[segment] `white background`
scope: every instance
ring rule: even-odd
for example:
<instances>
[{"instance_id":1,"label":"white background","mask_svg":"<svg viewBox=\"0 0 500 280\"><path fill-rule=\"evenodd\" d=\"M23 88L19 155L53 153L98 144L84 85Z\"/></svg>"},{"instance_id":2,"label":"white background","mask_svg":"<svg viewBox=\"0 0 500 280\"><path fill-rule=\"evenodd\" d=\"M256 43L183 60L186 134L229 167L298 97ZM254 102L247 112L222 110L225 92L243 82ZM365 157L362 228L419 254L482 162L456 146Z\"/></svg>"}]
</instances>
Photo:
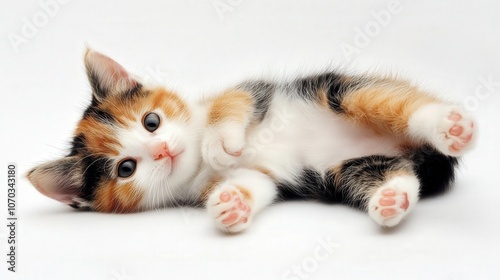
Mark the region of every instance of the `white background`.
<instances>
[{"instance_id":1,"label":"white background","mask_svg":"<svg viewBox=\"0 0 500 280\"><path fill-rule=\"evenodd\" d=\"M453 191L444 196L422 201L405 222L394 230L381 230L366 214L343 206L304 202L289 202L273 206L259 215L247 232L232 237L218 233L202 209L173 209L126 215L116 215L74 211L41 195L24 179L20 178L18 200L18 260L16 273L6 272L7 229L3 217L0 229L0 271L11 279L269 279L372 279L500 279L500 221L499 208L500 186L498 182L500 79L500 1L399 1L400 12L391 14L391 20L377 24L373 16L387 9L389 1L266 1L262 0L110 1L71 1L59 5L45 21L41 4L49 0L27 1L1 0L0 13L1 175L0 216L6 217L6 162L17 162L21 174L38 163L65 155L74 127L91 98L82 61L85 43L113 57L131 71L151 81L168 85L190 96L220 88L239 77L263 76L267 73L285 73L344 64L343 68L356 72L398 73L456 102L478 101L468 108L477 118L481 134L477 149L465 156ZM321 243L318 239L334 241L335 245L320 261L313 259ZM232 8L220 16L213 4L226 3ZM358 29L372 28L368 41L361 41ZM26 31L24 17L30 22L36 21L36 30ZM341 50L348 45L358 48L355 53L347 54ZM292 270L296 265L304 274L293 277ZM481 80L491 80L496 84L487 89ZM25 37L19 45L11 42L15 36Z\"/></svg>"}]
</instances>

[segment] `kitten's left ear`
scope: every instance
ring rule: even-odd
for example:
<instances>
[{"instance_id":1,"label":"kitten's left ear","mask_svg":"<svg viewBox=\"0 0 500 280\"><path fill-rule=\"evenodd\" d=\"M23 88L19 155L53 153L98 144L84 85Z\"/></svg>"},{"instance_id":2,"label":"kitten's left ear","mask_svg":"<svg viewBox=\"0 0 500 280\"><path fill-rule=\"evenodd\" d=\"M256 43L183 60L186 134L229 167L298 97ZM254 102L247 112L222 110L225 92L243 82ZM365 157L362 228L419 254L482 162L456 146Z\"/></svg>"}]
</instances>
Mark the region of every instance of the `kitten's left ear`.
<instances>
[{"instance_id":1,"label":"kitten's left ear","mask_svg":"<svg viewBox=\"0 0 500 280\"><path fill-rule=\"evenodd\" d=\"M68 156L60 159L47 162L36 167L27 174L27 177L37 190L48 197L77 208L85 204L85 200L81 198L81 191L83 184L83 172L80 159L75 156Z\"/></svg>"},{"instance_id":2,"label":"kitten's left ear","mask_svg":"<svg viewBox=\"0 0 500 280\"><path fill-rule=\"evenodd\" d=\"M87 49L84 59L87 74L93 91L93 95L96 100L100 101L108 96L112 94L118 94L130 92L140 86L139 82L134 79L121 65L109 57L91 49Z\"/></svg>"}]
</instances>

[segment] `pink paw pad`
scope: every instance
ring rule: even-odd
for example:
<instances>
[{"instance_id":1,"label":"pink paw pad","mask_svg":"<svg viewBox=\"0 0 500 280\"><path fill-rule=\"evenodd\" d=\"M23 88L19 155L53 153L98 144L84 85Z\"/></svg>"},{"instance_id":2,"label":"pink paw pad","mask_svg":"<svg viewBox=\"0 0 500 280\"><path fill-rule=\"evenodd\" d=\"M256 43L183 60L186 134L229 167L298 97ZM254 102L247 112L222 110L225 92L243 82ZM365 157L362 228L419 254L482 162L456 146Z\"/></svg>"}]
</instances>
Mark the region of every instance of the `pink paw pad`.
<instances>
[{"instance_id":1,"label":"pink paw pad","mask_svg":"<svg viewBox=\"0 0 500 280\"><path fill-rule=\"evenodd\" d=\"M456 121L460 121L462 118L462 116L461 115L456 113L452 113L449 117L450 120Z\"/></svg>"},{"instance_id":2,"label":"pink paw pad","mask_svg":"<svg viewBox=\"0 0 500 280\"><path fill-rule=\"evenodd\" d=\"M232 156L237 157L241 156L243 152L243 149L235 150L237 151L232 151L228 149L223 145L223 148L226 153Z\"/></svg>"},{"instance_id":3,"label":"pink paw pad","mask_svg":"<svg viewBox=\"0 0 500 280\"><path fill-rule=\"evenodd\" d=\"M449 115L448 119L454 123L448 131L448 138L452 140L449 146L449 150L454 153L459 153L465 147L470 143L473 137L473 132L474 124L471 120L466 120L461 114L454 112Z\"/></svg>"},{"instance_id":4,"label":"pink paw pad","mask_svg":"<svg viewBox=\"0 0 500 280\"><path fill-rule=\"evenodd\" d=\"M385 208L380 211L381 215L385 217L389 217L393 216L398 212L392 206L396 205L396 198L395 200L396 192L393 190L389 189L382 192L382 196L379 200L379 204L383 207L384 206L390 206L390 208ZM407 210L409 206L409 202L408 200L407 193L402 193L405 199L401 205L398 206L403 210Z\"/></svg>"},{"instance_id":5,"label":"pink paw pad","mask_svg":"<svg viewBox=\"0 0 500 280\"><path fill-rule=\"evenodd\" d=\"M223 223L225 224L229 224L233 223L237 220L238 216L238 213L234 212L231 212L227 217L222 220Z\"/></svg>"},{"instance_id":6,"label":"pink paw pad","mask_svg":"<svg viewBox=\"0 0 500 280\"><path fill-rule=\"evenodd\" d=\"M222 202L226 202L230 200L231 196L228 192L223 192L222 194L221 192L220 199Z\"/></svg>"},{"instance_id":7,"label":"pink paw pad","mask_svg":"<svg viewBox=\"0 0 500 280\"><path fill-rule=\"evenodd\" d=\"M229 192L225 191L218 196L221 202L219 205L223 203L226 204L223 211L221 211L219 218L222 218L221 222L226 225L232 225L238 223L247 223L251 210L247 203L245 203L236 191Z\"/></svg>"},{"instance_id":8,"label":"pink paw pad","mask_svg":"<svg viewBox=\"0 0 500 280\"><path fill-rule=\"evenodd\" d=\"M396 214L396 210L394 209L388 208L390 209L383 209L381 212L382 216L387 217L392 216Z\"/></svg>"}]
</instances>

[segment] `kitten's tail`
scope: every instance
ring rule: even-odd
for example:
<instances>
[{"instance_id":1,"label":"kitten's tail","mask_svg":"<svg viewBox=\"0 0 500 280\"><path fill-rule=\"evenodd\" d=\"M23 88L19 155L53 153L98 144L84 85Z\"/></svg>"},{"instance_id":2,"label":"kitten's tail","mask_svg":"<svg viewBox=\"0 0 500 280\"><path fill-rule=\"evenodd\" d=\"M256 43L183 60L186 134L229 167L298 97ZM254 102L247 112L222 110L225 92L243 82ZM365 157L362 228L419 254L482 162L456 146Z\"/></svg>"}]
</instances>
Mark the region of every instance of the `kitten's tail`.
<instances>
[{"instance_id":1,"label":"kitten's tail","mask_svg":"<svg viewBox=\"0 0 500 280\"><path fill-rule=\"evenodd\" d=\"M441 194L450 189L455 177L455 168L458 166L459 158L445 155L441 153L429 145L425 145L416 149L412 149L405 157L408 157L414 164L414 169L420 182L420 198Z\"/></svg>"}]
</instances>

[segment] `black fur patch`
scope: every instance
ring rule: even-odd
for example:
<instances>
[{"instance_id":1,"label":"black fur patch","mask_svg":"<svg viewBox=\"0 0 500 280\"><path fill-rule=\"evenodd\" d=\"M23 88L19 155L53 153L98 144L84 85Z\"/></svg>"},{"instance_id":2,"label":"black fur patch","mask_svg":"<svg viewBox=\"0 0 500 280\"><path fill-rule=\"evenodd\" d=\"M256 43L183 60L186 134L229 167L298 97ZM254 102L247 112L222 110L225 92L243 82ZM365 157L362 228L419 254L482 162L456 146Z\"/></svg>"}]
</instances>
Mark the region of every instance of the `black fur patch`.
<instances>
[{"instance_id":1,"label":"black fur patch","mask_svg":"<svg viewBox=\"0 0 500 280\"><path fill-rule=\"evenodd\" d=\"M87 66L86 70L88 78L89 81L92 89L93 94L99 98L103 99L106 97L107 93L107 89L105 89L101 87L99 78L97 74L93 70L88 67Z\"/></svg>"},{"instance_id":2,"label":"black fur patch","mask_svg":"<svg viewBox=\"0 0 500 280\"><path fill-rule=\"evenodd\" d=\"M242 89L251 93L255 101L255 105L254 118L260 122L264 119L269 109L276 86L272 83L263 81L250 81L241 84L237 87Z\"/></svg>"},{"instance_id":3,"label":"black fur patch","mask_svg":"<svg viewBox=\"0 0 500 280\"><path fill-rule=\"evenodd\" d=\"M82 159L84 171L83 176L83 183L80 196L84 199L88 201L92 201L94 197L95 191L98 184L102 181L106 179L111 172L111 167L108 162L108 159L104 157L87 156Z\"/></svg>"},{"instance_id":4,"label":"black fur patch","mask_svg":"<svg viewBox=\"0 0 500 280\"><path fill-rule=\"evenodd\" d=\"M90 105L85 111L83 117L84 118L92 117L93 118L101 122L106 123L115 123L116 121L115 117L109 113L100 109L96 106Z\"/></svg>"},{"instance_id":5,"label":"black fur patch","mask_svg":"<svg viewBox=\"0 0 500 280\"><path fill-rule=\"evenodd\" d=\"M300 176L298 182L293 185L282 183L278 184L279 194L281 199L311 199L331 203L342 203L359 207L365 199L361 197L356 198L351 194L363 188L371 187L383 181L385 172L393 168L396 168L397 158L393 158L381 156L369 156L348 160L344 162L338 172L329 171L322 175L318 172L311 169L305 169ZM341 184L337 186L336 182Z\"/></svg>"},{"instance_id":6,"label":"black fur patch","mask_svg":"<svg viewBox=\"0 0 500 280\"><path fill-rule=\"evenodd\" d=\"M280 200L295 199L310 199L333 203L337 202L349 205L364 210L365 203L370 198L365 195L370 190L378 187L385 181L387 172L393 171L404 170L410 173L415 173L420 182L420 196L424 197L444 193L450 186L454 178L454 169L458 162L456 158L443 155L428 145L420 149L410 151L403 156L391 157L377 155L345 160L336 172L328 171L322 176L319 172L309 169L305 169L300 176L296 184L281 182L277 184Z\"/></svg>"},{"instance_id":7,"label":"black fur patch","mask_svg":"<svg viewBox=\"0 0 500 280\"><path fill-rule=\"evenodd\" d=\"M80 208L79 204L75 203L71 203L73 204L68 204L69 206L75 209L79 209Z\"/></svg>"},{"instance_id":8,"label":"black fur patch","mask_svg":"<svg viewBox=\"0 0 500 280\"><path fill-rule=\"evenodd\" d=\"M81 167L81 170L71 169L64 171L73 170L72 172L84 172L80 175L82 179L79 196L87 201L91 201L94 197L95 191L99 183L103 180L109 179L108 177L111 172L111 167L107 158L105 157L89 155L85 142L85 137L82 133L73 138L71 152L69 156L75 156L81 157L78 162ZM76 204L70 206L74 208L80 208L80 206Z\"/></svg>"},{"instance_id":9,"label":"black fur patch","mask_svg":"<svg viewBox=\"0 0 500 280\"><path fill-rule=\"evenodd\" d=\"M416 150L410 151L408 156L414 162L414 169L421 184L420 193L421 197L426 197L441 194L447 191L451 186L455 177L455 169L458 165L458 159L454 157L444 155L428 145Z\"/></svg>"},{"instance_id":10,"label":"black fur patch","mask_svg":"<svg viewBox=\"0 0 500 280\"><path fill-rule=\"evenodd\" d=\"M71 145L71 151L69 155L70 156L72 156L83 153L86 149L85 142L85 137L83 134L79 134L73 138Z\"/></svg>"},{"instance_id":11,"label":"black fur patch","mask_svg":"<svg viewBox=\"0 0 500 280\"><path fill-rule=\"evenodd\" d=\"M336 73L330 72L299 79L293 83L296 89L296 94L301 98L312 101L318 100L318 92L322 90L326 92L328 103L331 109L336 112L340 113L344 112L341 106L341 101L347 90L357 85L347 83L345 77Z\"/></svg>"},{"instance_id":12,"label":"black fur patch","mask_svg":"<svg viewBox=\"0 0 500 280\"><path fill-rule=\"evenodd\" d=\"M335 199L335 196L333 192L334 188L332 188L333 182L333 173L328 173L323 176L318 172L312 169L304 169L299 177L297 184L292 184L285 182L279 182L277 186L279 193L279 200L286 200L309 199L331 201Z\"/></svg>"},{"instance_id":13,"label":"black fur patch","mask_svg":"<svg viewBox=\"0 0 500 280\"><path fill-rule=\"evenodd\" d=\"M142 89L142 85L140 83L136 83L138 84L133 88L132 88L125 92L121 93L120 94L120 98L124 100L129 100L134 98L138 96L144 96L148 94L149 92L140 90Z\"/></svg>"}]
</instances>

